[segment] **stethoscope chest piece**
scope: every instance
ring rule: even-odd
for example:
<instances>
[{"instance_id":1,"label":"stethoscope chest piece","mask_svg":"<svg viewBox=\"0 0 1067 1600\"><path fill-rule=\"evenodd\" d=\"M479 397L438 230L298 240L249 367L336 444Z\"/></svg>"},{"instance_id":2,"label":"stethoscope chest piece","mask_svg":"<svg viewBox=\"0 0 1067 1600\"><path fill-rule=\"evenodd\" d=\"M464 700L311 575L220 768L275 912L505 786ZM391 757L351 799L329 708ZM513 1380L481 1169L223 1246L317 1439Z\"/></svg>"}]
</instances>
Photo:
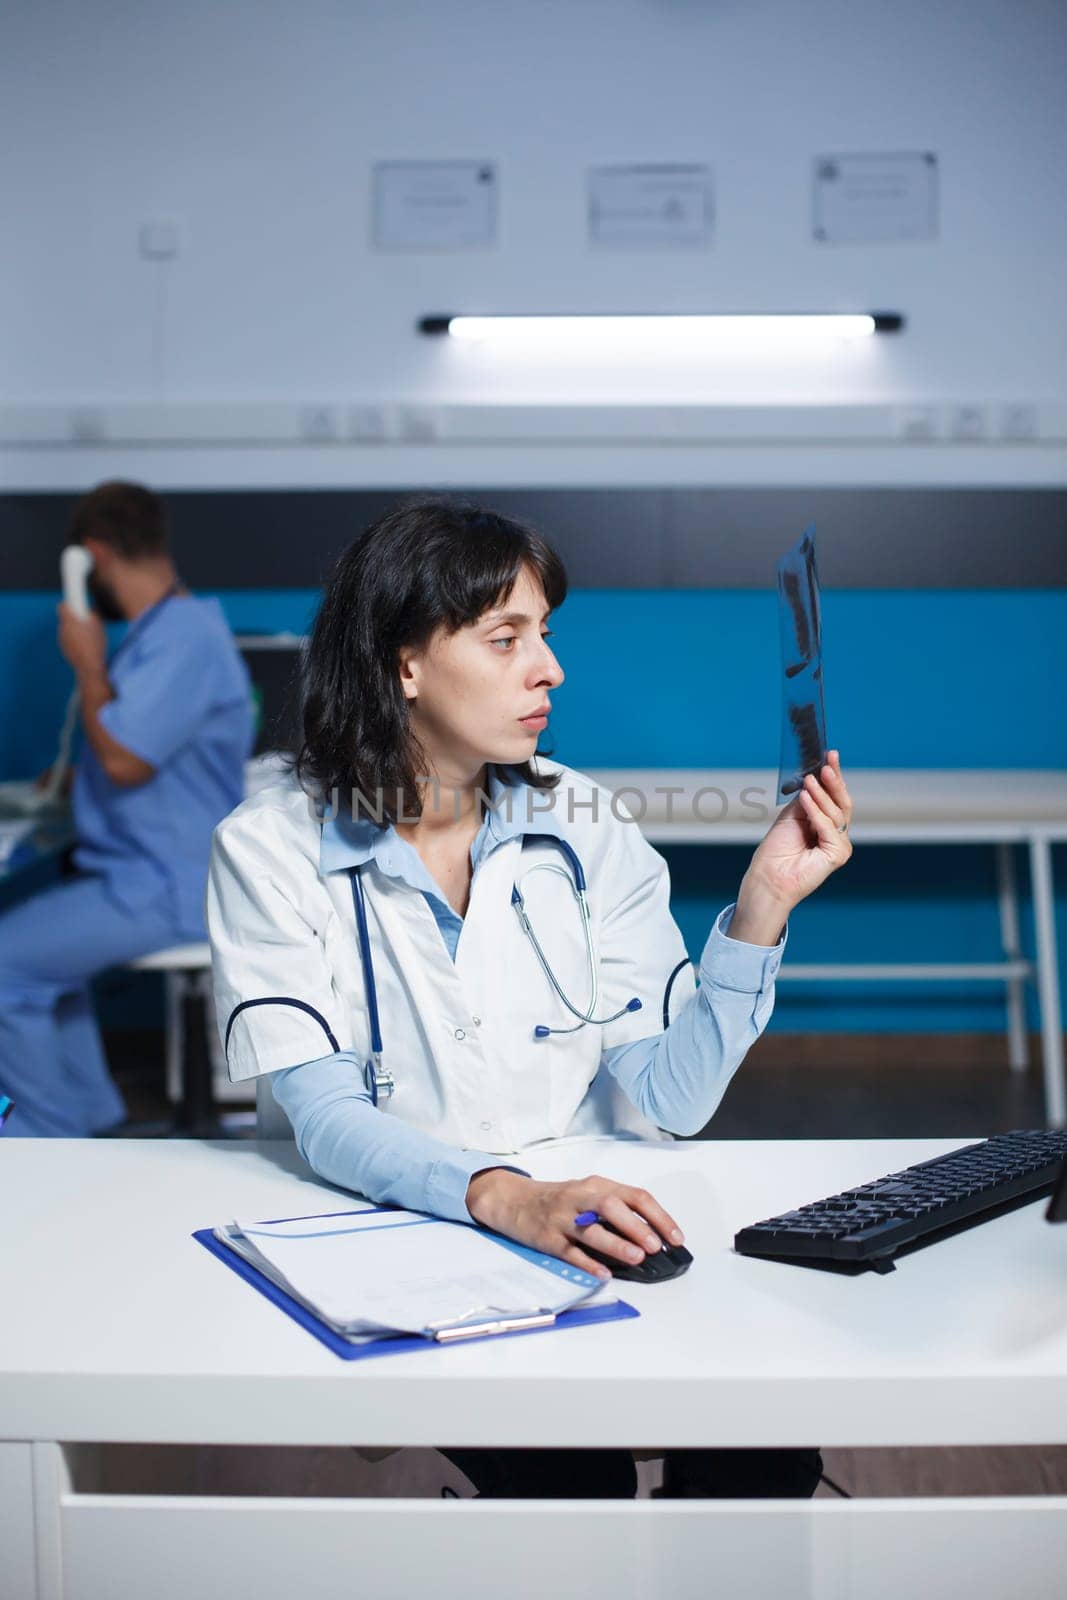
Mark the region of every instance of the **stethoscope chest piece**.
<instances>
[{"instance_id":1,"label":"stethoscope chest piece","mask_svg":"<svg viewBox=\"0 0 1067 1600\"><path fill-rule=\"evenodd\" d=\"M380 1100L391 1098L396 1088L395 1079L387 1067L383 1067L380 1052L373 1052L365 1063L364 1072L365 1082L373 1105L377 1105Z\"/></svg>"}]
</instances>

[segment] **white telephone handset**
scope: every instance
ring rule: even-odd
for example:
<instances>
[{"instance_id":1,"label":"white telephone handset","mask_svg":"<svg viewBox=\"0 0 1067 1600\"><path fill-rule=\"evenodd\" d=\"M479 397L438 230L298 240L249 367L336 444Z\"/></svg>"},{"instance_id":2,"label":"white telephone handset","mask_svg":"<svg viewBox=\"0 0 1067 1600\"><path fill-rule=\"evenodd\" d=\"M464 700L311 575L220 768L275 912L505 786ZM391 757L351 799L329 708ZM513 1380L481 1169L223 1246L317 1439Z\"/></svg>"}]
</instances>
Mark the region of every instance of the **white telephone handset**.
<instances>
[{"instance_id":1,"label":"white telephone handset","mask_svg":"<svg viewBox=\"0 0 1067 1600\"><path fill-rule=\"evenodd\" d=\"M92 556L86 548L78 543L64 547L60 560L60 570L63 600L79 617L87 618L90 610L87 582L88 574L93 564Z\"/></svg>"},{"instance_id":2,"label":"white telephone handset","mask_svg":"<svg viewBox=\"0 0 1067 1600\"><path fill-rule=\"evenodd\" d=\"M76 687L69 697L60 734L58 750L45 784L38 786L34 781L16 780L0 784L0 816L31 816L58 803L63 782L69 767L73 738L78 716L79 697ZM60 574L63 600L78 617L87 618L90 612L87 578L93 564L92 556L83 546L75 544L64 547L60 559Z\"/></svg>"}]
</instances>

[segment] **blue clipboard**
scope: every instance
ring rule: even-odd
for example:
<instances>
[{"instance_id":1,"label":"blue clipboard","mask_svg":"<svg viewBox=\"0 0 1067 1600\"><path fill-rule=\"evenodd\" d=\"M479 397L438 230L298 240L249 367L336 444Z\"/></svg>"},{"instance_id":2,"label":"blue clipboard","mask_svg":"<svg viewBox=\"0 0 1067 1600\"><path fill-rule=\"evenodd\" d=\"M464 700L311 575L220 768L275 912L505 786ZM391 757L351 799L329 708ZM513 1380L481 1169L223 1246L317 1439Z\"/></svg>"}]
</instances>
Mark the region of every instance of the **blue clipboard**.
<instances>
[{"instance_id":1,"label":"blue clipboard","mask_svg":"<svg viewBox=\"0 0 1067 1600\"><path fill-rule=\"evenodd\" d=\"M345 1339L281 1289L249 1262L218 1240L211 1229L200 1229L191 1234L201 1245L343 1360L349 1361L403 1353L407 1351L443 1348L446 1342L418 1335L400 1334L355 1344ZM509 1330L484 1336L491 1339L549 1332L567 1328L639 1317L637 1309L622 1300L611 1304L585 1307L577 1306L558 1313L553 1324ZM500 1243L520 1254L537 1259L537 1253L502 1238ZM483 1342L463 1339L451 1343ZM394 1209L389 1207L367 1207L376 1210ZM298 1219L270 1219L276 1221Z\"/></svg>"}]
</instances>

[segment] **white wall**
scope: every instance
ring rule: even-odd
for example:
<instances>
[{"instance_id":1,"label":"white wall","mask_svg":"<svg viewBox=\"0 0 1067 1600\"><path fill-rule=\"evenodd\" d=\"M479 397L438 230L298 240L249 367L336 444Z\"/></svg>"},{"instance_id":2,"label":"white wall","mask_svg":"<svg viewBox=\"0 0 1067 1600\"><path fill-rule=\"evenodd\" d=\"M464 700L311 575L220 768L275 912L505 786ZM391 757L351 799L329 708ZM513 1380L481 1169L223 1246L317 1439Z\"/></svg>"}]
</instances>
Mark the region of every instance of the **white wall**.
<instances>
[{"instance_id":1,"label":"white wall","mask_svg":"<svg viewBox=\"0 0 1067 1600\"><path fill-rule=\"evenodd\" d=\"M0 191L5 198L0 265L0 406L254 402L946 402L1067 402L1064 265L1067 260L1067 6L1060 0L381 0L1 0ZM716 368L585 365L562 372L417 337L417 316L439 310L782 309L898 309L908 317L908 331L817 359ZM501 174L500 242L492 251L431 255L378 254L368 246L369 178L373 160L423 157L494 158ZM810 239L810 159L822 151L935 150L941 169L941 233L936 243L869 247L818 246ZM600 162L708 160L715 169L717 238L709 252L592 252L585 239L585 169ZM935 469L961 481L1064 480L1063 460L994 468L973 446L964 464ZM163 267L138 258L138 225L159 217L182 224L182 255ZM64 452L6 451L0 467L9 483L55 482ZM223 472L255 482L278 471L247 451ZM79 483L110 453L82 450L72 471ZM362 466L323 469L382 477L365 452ZM193 479L221 471L185 463Z\"/></svg>"}]
</instances>

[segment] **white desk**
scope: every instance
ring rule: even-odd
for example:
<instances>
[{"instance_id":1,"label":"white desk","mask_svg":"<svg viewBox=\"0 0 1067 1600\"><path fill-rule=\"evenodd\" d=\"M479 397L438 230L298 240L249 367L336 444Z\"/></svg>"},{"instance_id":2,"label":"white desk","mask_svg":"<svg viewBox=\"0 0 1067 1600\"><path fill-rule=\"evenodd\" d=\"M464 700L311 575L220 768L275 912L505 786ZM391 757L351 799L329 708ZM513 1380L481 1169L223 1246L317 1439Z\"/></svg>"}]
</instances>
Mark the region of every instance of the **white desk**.
<instances>
[{"instance_id":1,"label":"white desk","mask_svg":"<svg viewBox=\"0 0 1067 1600\"><path fill-rule=\"evenodd\" d=\"M524 1158L540 1177L604 1172L660 1191L683 1221L696 1264L672 1285L623 1287L641 1320L344 1364L188 1237L192 1229L240 1214L276 1216L331 1208L337 1195L303 1170L292 1144L0 1140L0 1214L5 1220L0 1358L0 1536L5 1600L119 1600L215 1593L258 1600L355 1590L379 1600L486 1595L706 1596L715 1576L723 1594L882 1599L908 1588L928 1599L1057 1593L1067 1564L1067 1498L766 1502L499 1502L92 1494L69 1479L67 1441L339 1445L920 1445L1067 1441L1067 1228L1048 1227L1037 1204L908 1257L893 1275L847 1278L735 1257L730 1242L738 1226L952 1147L948 1141L560 1145Z\"/></svg>"},{"instance_id":2,"label":"white desk","mask_svg":"<svg viewBox=\"0 0 1067 1600\"><path fill-rule=\"evenodd\" d=\"M1016 1071L1026 1067L1025 983L1034 977L1039 999L1047 1121L1054 1127L1067 1123L1067 1097L1051 846L1067 840L1067 772L1044 770L958 770L848 769L845 773L856 808L851 836L856 844L919 846L982 844L995 848L1002 961L989 963L782 963L778 980L886 981L999 980L1006 985L1010 1063ZM633 814L648 839L657 844L757 844L776 813L777 773L766 769L660 769L598 769L591 774ZM1027 847L1033 898L1035 964L1021 956L1014 849Z\"/></svg>"}]
</instances>

